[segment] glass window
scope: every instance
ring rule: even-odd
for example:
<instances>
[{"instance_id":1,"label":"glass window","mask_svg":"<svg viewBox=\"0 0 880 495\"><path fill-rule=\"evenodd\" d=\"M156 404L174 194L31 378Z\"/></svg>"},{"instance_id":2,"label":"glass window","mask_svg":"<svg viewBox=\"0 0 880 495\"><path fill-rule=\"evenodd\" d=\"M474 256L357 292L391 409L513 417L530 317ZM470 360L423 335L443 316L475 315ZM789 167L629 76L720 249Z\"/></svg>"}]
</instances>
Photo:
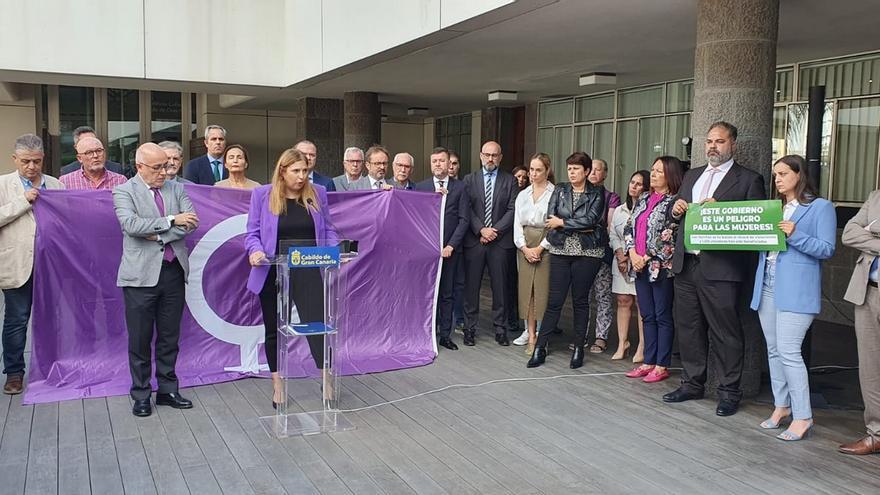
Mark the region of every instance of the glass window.
<instances>
[{"instance_id":1,"label":"glass window","mask_svg":"<svg viewBox=\"0 0 880 495\"><path fill-rule=\"evenodd\" d=\"M602 159L608 163L612 163L613 157L613 141L614 123L608 123L594 124L593 149L591 154L591 158ZM613 169L608 172L613 173Z\"/></svg>"},{"instance_id":2,"label":"glass window","mask_svg":"<svg viewBox=\"0 0 880 495\"><path fill-rule=\"evenodd\" d=\"M168 140L180 143L182 139L181 130L181 93L177 92L168 92L152 91L150 100L151 104L151 125L152 141L159 142Z\"/></svg>"},{"instance_id":3,"label":"glass window","mask_svg":"<svg viewBox=\"0 0 880 495\"><path fill-rule=\"evenodd\" d=\"M60 148L61 158L60 162L62 166L72 162L76 160L76 152L73 145L73 130L81 126L95 127L94 88L61 86L58 88L59 94L60 130Z\"/></svg>"},{"instance_id":4,"label":"glass window","mask_svg":"<svg viewBox=\"0 0 880 495\"><path fill-rule=\"evenodd\" d=\"M774 107L773 114L772 149L772 161L774 162L786 154L786 116L787 110L785 106Z\"/></svg>"},{"instance_id":5,"label":"glass window","mask_svg":"<svg viewBox=\"0 0 880 495\"><path fill-rule=\"evenodd\" d=\"M197 94L193 93L191 95L191 139L198 139L197 116Z\"/></svg>"},{"instance_id":6,"label":"glass window","mask_svg":"<svg viewBox=\"0 0 880 495\"><path fill-rule=\"evenodd\" d=\"M693 81L681 81L667 84L667 101L666 112L689 112L693 110Z\"/></svg>"},{"instance_id":7,"label":"glass window","mask_svg":"<svg viewBox=\"0 0 880 495\"><path fill-rule=\"evenodd\" d=\"M572 127L555 127L554 151L551 157L551 162L554 166L556 177L566 177L566 167L565 160L572 152Z\"/></svg>"},{"instance_id":8,"label":"glass window","mask_svg":"<svg viewBox=\"0 0 880 495\"><path fill-rule=\"evenodd\" d=\"M690 136L690 122L691 118L690 114L684 114L682 115L675 115L666 117L666 136L664 153L678 157L681 160L685 161L691 159L687 155L686 146L682 144L682 139Z\"/></svg>"},{"instance_id":9,"label":"glass window","mask_svg":"<svg viewBox=\"0 0 880 495\"><path fill-rule=\"evenodd\" d=\"M784 148L782 154L777 157L774 152L774 160L784 155L795 154L806 157L808 118L808 104L793 104L788 106ZM820 185L820 194L828 198L830 153L833 112L833 102L826 102L823 115L822 146L820 161L821 166ZM774 121L774 135L776 130Z\"/></svg>"},{"instance_id":10,"label":"glass window","mask_svg":"<svg viewBox=\"0 0 880 495\"><path fill-rule=\"evenodd\" d=\"M554 138L555 132L553 128L539 128L538 130L536 146L537 152L542 152L551 156L551 160L554 159L553 152Z\"/></svg>"},{"instance_id":11,"label":"glass window","mask_svg":"<svg viewBox=\"0 0 880 495\"><path fill-rule=\"evenodd\" d=\"M620 91L618 101L618 117L630 117L663 113L664 100L663 97L663 85L640 88L630 90Z\"/></svg>"},{"instance_id":12,"label":"glass window","mask_svg":"<svg viewBox=\"0 0 880 495\"><path fill-rule=\"evenodd\" d=\"M573 117L573 99L543 103L539 104L539 126L547 126L565 124L571 124Z\"/></svg>"},{"instance_id":13,"label":"glass window","mask_svg":"<svg viewBox=\"0 0 880 495\"><path fill-rule=\"evenodd\" d=\"M617 122L617 142L613 189L614 191L625 190L626 182L629 177L634 171L639 169L638 164L638 148L639 144L638 133L638 120L630 120Z\"/></svg>"},{"instance_id":14,"label":"glass window","mask_svg":"<svg viewBox=\"0 0 880 495\"><path fill-rule=\"evenodd\" d=\"M459 115L449 116L435 119L435 145L444 147L459 154L460 165L464 175L471 169L471 155L470 150L471 136L470 132L471 126L471 114L461 114Z\"/></svg>"},{"instance_id":15,"label":"glass window","mask_svg":"<svg viewBox=\"0 0 880 495\"><path fill-rule=\"evenodd\" d=\"M836 201L851 202L863 202L877 185L878 147L880 140L880 98L864 99L839 102L836 127L835 162L834 181L832 199Z\"/></svg>"},{"instance_id":16,"label":"glass window","mask_svg":"<svg viewBox=\"0 0 880 495\"><path fill-rule=\"evenodd\" d=\"M575 127L575 144L574 146L575 150L582 151L592 155L592 140L593 138L592 133L593 125L584 125Z\"/></svg>"},{"instance_id":17,"label":"glass window","mask_svg":"<svg viewBox=\"0 0 880 495\"><path fill-rule=\"evenodd\" d=\"M140 142L139 107L139 94L138 90L118 89L107 89L108 136L107 149L107 159L123 164L134 163L134 154Z\"/></svg>"},{"instance_id":18,"label":"glass window","mask_svg":"<svg viewBox=\"0 0 880 495\"><path fill-rule=\"evenodd\" d=\"M824 62L812 64L804 64L800 66L799 94L800 100L808 100L810 86L826 85L826 99L867 95L880 93L880 54L872 54L873 55L860 56L833 62Z\"/></svg>"},{"instance_id":19,"label":"glass window","mask_svg":"<svg viewBox=\"0 0 880 495\"><path fill-rule=\"evenodd\" d=\"M614 119L614 94L609 94L576 99L576 122L585 122L599 120Z\"/></svg>"},{"instance_id":20,"label":"glass window","mask_svg":"<svg viewBox=\"0 0 880 495\"><path fill-rule=\"evenodd\" d=\"M640 119L639 124L639 141L638 162L635 168L626 171L624 175L628 178L638 169L650 169L653 163L654 159L665 154L664 127L664 117L648 118Z\"/></svg>"},{"instance_id":21,"label":"glass window","mask_svg":"<svg viewBox=\"0 0 880 495\"><path fill-rule=\"evenodd\" d=\"M774 97L776 103L784 102L788 102L792 101L793 91L793 84L794 70L790 68L777 71L775 79L775 93Z\"/></svg>"}]
</instances>

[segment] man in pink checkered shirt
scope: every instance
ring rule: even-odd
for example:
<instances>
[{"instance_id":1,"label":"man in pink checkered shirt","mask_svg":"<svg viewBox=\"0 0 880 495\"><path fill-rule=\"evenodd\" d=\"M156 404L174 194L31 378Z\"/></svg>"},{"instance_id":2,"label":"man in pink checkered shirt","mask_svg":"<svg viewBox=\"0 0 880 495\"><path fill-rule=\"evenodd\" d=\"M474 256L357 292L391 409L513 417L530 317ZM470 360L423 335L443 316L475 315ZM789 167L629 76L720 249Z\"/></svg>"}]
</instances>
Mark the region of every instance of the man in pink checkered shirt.
<instances>
[{"instance_id":1,"label":"man in pink checkered shirt","mask_svg":"<svg viewBox=\"0 0 880 495\"><path fill-rule=\"evenodd\" d=\"M106 152L101 141L93 137L84 137L76 144L77 158L82 164L81 169L62 176L60 179L67 189L92 190L105 189L109 190L118 185L123 184L129 180L123 175L105 169Z\"/></svg>"}]
</instances>

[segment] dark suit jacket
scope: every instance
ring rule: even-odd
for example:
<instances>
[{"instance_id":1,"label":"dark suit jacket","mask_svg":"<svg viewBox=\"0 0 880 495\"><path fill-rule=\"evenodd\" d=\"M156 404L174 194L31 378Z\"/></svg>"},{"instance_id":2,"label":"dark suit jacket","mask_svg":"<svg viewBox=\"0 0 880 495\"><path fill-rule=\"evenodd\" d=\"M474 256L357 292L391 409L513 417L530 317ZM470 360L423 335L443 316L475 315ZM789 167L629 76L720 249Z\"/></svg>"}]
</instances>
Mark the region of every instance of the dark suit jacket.
<instances>
[{"instance_id":1,"label":"dark suit jacket","mask_svg":"<svg viewBox=\"0 0 880 495\"><path fill-rule=\"evenodd\" d=\"M312 182L319 185L323 186L328 192L335 192L336 190L334 183L332 178L322 175L315 171L313 173Z\"/></svg>"},{"instance_id":2,"label":"dark suit jacket","mask_svg":"<svg viewBox=\"0 0 880 495\"><path fill-rule=\"evenodd\" d=\"M208 155L203 155L188 162L184 168L184 178L196 184L208 185L212 185L216 182ZM228 179L228 172L221 164L221 179Z\"/></svg>"},{"instance_id":3,"label":"dark suit jacket","mask_svg":"<svg viewBox=\"0 0 880 495\"><path fill-rule=\"evenodd\" d=\"M468 228L470 209L469 197L466 193L464 184L460 181L451 181L447 181L447 191L445 211L443 213L443 246L452 246L454 252L458 252ZM432 178L414 184L414 190L421 191L434 192L434 183Z\"/></svg>"},{"instance_id":4,"label":"dark suit jacket","mask_svg":"<svg viewBox=\"0 0 880 495\"><path fill-rule=\"evenodd\" d=\"M122 174L129 178L130 178L134 175L129 175L124 173L122 165L116 162L109 160L105 160L105 169L113 172ZM66 165L61 168L59 176L62 176L81 169L81 164L78 160L70 163Z\"/></svg>"},{"instance_id":5,"label":"dark suit jacket","mask_svg":"<svg viewBox=\"0 0 880 495\"><path fill-rule=\"evenodd\" d=\"M493 192L492 225L498 232L498 237L490 244L498 244L507 249L514 249L513 238L513 224L516 198L519 192L515 177L508 172L497 169ZM470 203L470 228L464 239L465 248L475 246L480 243L480 229L484 228L485 204L485 193L482 167L480 169L467 175L460 181L465 185Z\"/></svg>"},{"instance_id":6,"label":"dark suit jacket","mask_svg":"<svg viewBox=\"0 0 880 495\"><path fill-rule=\"evenodd\" d=\"M756 253L732 251L703 251L699 254L701 271L707 279L720 281L741 282L748 279L755 271ZM761 175L734 162L733 166L718 186L712 196L717 201L737 201L766 199L764 183ZM707 166L704 166L687 171L676 199L683 199L689 203L693 202L692 191L693 187ZM677 274L682 272L685 252L683 228L679 228L673 258L673 272ZM672 207L668 213L670 221L684 221L684 216L679 220L672 217Z\"/></svg>"}]
</instances>

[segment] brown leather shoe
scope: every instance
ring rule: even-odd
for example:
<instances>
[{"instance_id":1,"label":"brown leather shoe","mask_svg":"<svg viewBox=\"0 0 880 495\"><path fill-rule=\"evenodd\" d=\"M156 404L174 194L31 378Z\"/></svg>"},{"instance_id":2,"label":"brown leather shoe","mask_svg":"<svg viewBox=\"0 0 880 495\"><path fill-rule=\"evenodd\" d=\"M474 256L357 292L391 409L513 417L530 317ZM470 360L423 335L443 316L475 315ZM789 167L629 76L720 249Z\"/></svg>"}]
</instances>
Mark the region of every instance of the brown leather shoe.
<instances>
[{"instance_id":1,"label":"brown leather shoe","mask_svg":"<svg viewBox=\"0 0 880 495\"><path fill-rule=\"evenodd\" d=\"M6 382L3 389L4 394L11 395L16 395L21 393L23 389L23 376L18 374L13 375L7 375Z\"/></svg>"},{"instance_id":2,"label":"brown leather shoe","mask_svg":"<svg viewBox=\"0 0 880 495\"><path fill-rule=\"evenodd\" d=\"M855 455L866 455L880 453L880 441L869 435L854 442L841 445L838 449L840 453Z\"/></svg>"}]
</instances>

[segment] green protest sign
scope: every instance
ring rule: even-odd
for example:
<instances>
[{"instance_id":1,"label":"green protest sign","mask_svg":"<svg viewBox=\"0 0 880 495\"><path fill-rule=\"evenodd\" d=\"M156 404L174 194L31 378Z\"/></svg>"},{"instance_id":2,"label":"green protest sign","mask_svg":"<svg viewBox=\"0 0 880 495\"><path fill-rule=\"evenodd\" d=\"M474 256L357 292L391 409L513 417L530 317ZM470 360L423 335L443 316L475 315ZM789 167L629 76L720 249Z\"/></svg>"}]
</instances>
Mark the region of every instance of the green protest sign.
<instances>
[{"instance_id":1,"label":"green protest sign","mask_svg":"<svg viewBox=\"0 0 880 495\"><path fill-rule=\"evenodd\" d=\"M782 206L780 200L760 200L753 201L717 202L701 204L690 204L685 218L684 235L685 247L690 250L728 250L751 251L786 251L785 235L777 226L783 220Z\"/></svg>"}]
</instances>

